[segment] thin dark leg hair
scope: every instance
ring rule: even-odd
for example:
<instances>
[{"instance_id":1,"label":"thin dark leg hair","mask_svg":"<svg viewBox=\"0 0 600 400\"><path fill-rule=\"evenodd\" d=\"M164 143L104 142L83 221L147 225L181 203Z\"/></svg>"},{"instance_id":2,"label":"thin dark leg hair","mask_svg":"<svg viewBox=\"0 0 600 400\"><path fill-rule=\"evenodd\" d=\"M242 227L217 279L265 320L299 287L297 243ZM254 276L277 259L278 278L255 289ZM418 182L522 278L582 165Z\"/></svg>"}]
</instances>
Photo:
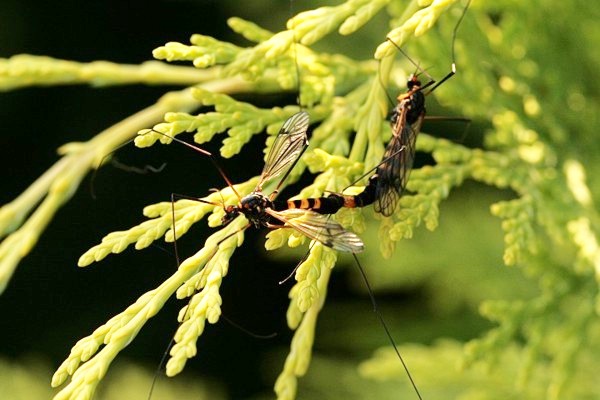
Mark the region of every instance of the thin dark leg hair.
<instances>
[{"instance_id":1,"label":"thin dark leg hair","mask_svg":"<svg viewBox=\"0 0 600 400\"><path fill-rule=\"evenodd\" d=\"M165 351L162 356L160 361L155 371L147 399L150 400L153 394L154 389L159 375L162 371L162 368L165 362L170 350L175 342L175 337L176 330L171 337Z\"/></svg>"},{"instance_id":2,"label":"thin dark leg hair","mask_svg":"<svg viewBox=\"0 0 600 400\"><path fill-rule=\"evenodd\" d=\"M176 259L177 268L179 268L181 262L180 260L177 243L177 237L175 225L175 208L174 206L176 197L181 198L186 198L189 196L180 195L173 193L171 193L171 212L172 222L171 227L173 234L173 241L174 251Z\"/></svg>"},{"instance_id":3,"label":"thin dark leg hair","mask_svg":"<svg viewBox=\"0 0 600 400\"><path fill-rule=\"evenodd\" d=\"M179 254L177 243L177 238L175 224L175 209L174 204L176 198L180 199L197 200L199 199L189 196L175 193L171 193L171 212L172 222L171 226L173 234L173 244L177 267L178 269L181 264ZM173 334L163 354L155 372L148 395L148 400L150 400L159 374L161 373L162 369L170 350L175 342L175 336L176 330Z\"/></svg>"},{"instance_id":4,"label":"thin dark leg hair","mask_svg":"<svg viewBox=\"0 0 600 400\"><path fill-rule=\"evenodd\" d=\"M473 121L469 118L465 117L441 116L432 116L426 115L425 114L424 119L428 121L446 121L459 122L470 123Z\"/></svg>"},{"instance_id":5,"label":"thin dark leg hair","mask_svg":"<svg viewBox=\"0 0 600 400\"><path fill-rule=\"evenodd\" d=\"M177 268L179 267L181 263L177 243L177 238L175 226L175 209L174 204L176 199L185 199L197 201L210 204L214 204L207 201L191 196L180 194L175 193L171 193L171 212L172 222L171 226L173 233L173 243L175 258L176 258ZM175 338L174 338L176 331L175 331L170 340L167 346L155 371L151 385L148 395L148 400L151 399L156 382L168 355L170 350L175 342Z\"/></svg>"},{"instance_id":6,"label":"thin dark leg hair","mask_svg":"<svg viewBox=\"0 0 600 400\"><path fill-rule=\"evenodd\" d=\"M190 196L182 195L174 193L171 193L170 200L171 198L171 212L172 222L171 227L173 234L173 244L176 261L177 269L180 265L180 259L177 245L177 241L175 225L175 209L174 204L176 198L181 198L185 199L196 200L197 199ZM159 374L162 372L162 368L165 363L167 356L175 341L175 331L171 337L167 346L155 371L150 388L147 399L150 400L152 396Z\"/></svg>"},{"instance_id":7,"label":"thin dark leg hair","mask_svg":"<svg viewBox=\"0 0 600 400\"><path fill-rule=\"evenodd\" d=\"M455 43L457 35L458 29L464 18L471 1L472 0L467 0L467 1L460 17L455 26L453 30L452 45L452 56L453 64L455 61Z\"/></svg>"},{"instance_id":8,"label":"thin dark leg hair","mask_svg":"<svg viewBox=\"0 0 600 400\"><path fill-rule=\"evenodd\" d=\"M221 317L232 326L254 338L261 339L271 339L277 336L279 333L275 332L268 334L258 334L253 332L230 319L221 312ZM219 241L216 245L217 247L226 240L239 233L245 230L252 225L249 223L243 227L231 233Z\"/></svg>"},{"instance_id":9,"label":"thin dark leg hair","mask_svg":"<svg viewBox=\"0 0 600 400\"><path fill-rule=\"evenodd\" d=\"M395 342L385 321L381 313L378 308L374 295L368 280L366 274L359 261L355 253L351 253L355 260L358 268L366 285L373 308L374 313L376 314L388 337L404 369L415 392L420 400L422 400L422 397L412 376L408 368L408 367L400 353Z\"/></svg>"}]
</instances>

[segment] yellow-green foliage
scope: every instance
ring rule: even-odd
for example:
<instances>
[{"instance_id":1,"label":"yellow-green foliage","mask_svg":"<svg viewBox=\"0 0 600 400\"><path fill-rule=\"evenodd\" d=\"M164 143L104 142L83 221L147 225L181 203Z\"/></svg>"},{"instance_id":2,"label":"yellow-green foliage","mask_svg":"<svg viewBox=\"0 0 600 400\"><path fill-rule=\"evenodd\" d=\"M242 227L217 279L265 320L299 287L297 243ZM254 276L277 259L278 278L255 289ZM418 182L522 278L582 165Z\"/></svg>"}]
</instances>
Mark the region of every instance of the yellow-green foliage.
<instances>
[{"instance_id":1,"label":"yellow-green foliage","mask_svg":"<svg viewBox=\"0 0 600 400\"><path fill-rule=\"evenodd\" d=\"M0 384L3 398L13 400L46 399L51 398L53 390L47 383L52 373L49 365L38 360L29 358L16 361L10 361L0 358ZM135 400L144 400L148 398L148 384L153 378L153 372L138 365L126 362L117 362L102 388L95 394L94 398L100 400L117 400L125 398ZM164 381L153 390L152 399L159 400L164 400L176 398L186 398L218 400L226 398L221 389L213 383L202 382L195 377L184 377L179 381Z\"/></svg>"},{"instance_id":2,"label":"yellow-green foliage","mask_svg":"<svg viewBox=\"0 0 600 400\"><path fill-rule=\"evenodd\" d=\"M491 294L502 287L469 281L463 294L493 326L465 343L441 340L430 345L401 346L425 398L493 399L500 398L596 398L600 391L589 371L598 370L600 246L598 236L600 220L594 204L599 194L597 125L600 112L596 77L600 60L597 49L599 2L550 2L474 1L461 25L456 42L457 75L434 94L441 104L476 121L477 131L487 124L480 149L421 133L416 150L430 154L435 164L415 169L394 216L371 222L371 212L344 209L336 218L346 226L370 236L379 228L378 243L367 241L366 269L377 287L397 284L402 274L418 281L435 269L412 268L405 252L403 270L394 265L379 273L370 264L377 245L384 257L391 257L401 239L408 239L443 225L444 201L469 180L494 189L490 213L500 221L504 237L504 265L521 270L531 288L512 297ZM449 68L452 32L464 5L454 0L400 2L349 0L339 5L303 12L288 21L286 30L274 33L239 18L230 18L229 27L255 45L243 47L201 35L192 35L190 44L168 43L152 52L158 60L191 62L194 67L172 67L161 63L127 66L105 63L84 64L23 55L0 61L0 88L6 90L32 85L85 82L95 85L162 82L195 85L164 97L162 101L86 142L63 146L64 157L22 195L0 209L0 233L7 236L0 246L0 289L5 287L20 259L27 254L57 209L69 199L86 173L133 132L142 130L135 143L142 148L170 140L148 128L173 136L193 132L195 141L202 144L227 131L220 154L229 158L239 153L254 134L275 135L284 121L302 107L308 111L315 126L309 150L286 182L293 184L306 169L319 174L299 196L308 197L341 190L380 161L391 130L385 119L390 107L385 90L405 91L406 76L415 68L404 58L395 64L398 53L383 34L373 60L357 61L343 55L320 52L310 46L336 32L352 35L378 13L390 16L389 36L398 46L410 46L409 55L437 77ZM230 256L243 241L243 233L232 234L248 223L242 216L207 239L203 248L182 263L172 276L77 344L52 378L55 387L72 378L55 398L90 398L116 356L174 293L191 301L179 314L180 325L166 373L175 376L196 353L196 341L208 323L217 323L221 312L220 284L227 274ZM317 318L323 306L336 253L317 244L297 270L286 318L296 334L274 389L279 399L303 398L297 379L307 373L311 358ZM181 199L149 206L143 211L149 220L124 231L111 233L82 256L78 264L83 267L134 244L139 250L164 237L171 242L208 214L209 226L218 226L224 213L223 208ZM395 384L366 392L360 383L336 384L355 373L329 360L330 379L308 375L307 385L329 393L318 398L353 398L344 390L358 392L355 398L394 397L405 374L393 353L384 348L359 366L361 376L378 381L392 380ZM291 91L298 88L300 104L265 109L234 99L231 94ZM465 272L451 257L452 245L431 250L426 256L436 260L448 279L460 279ZM288 229L269 232L266 249L299 245L305 239ZM439 282L430 299L441 309L458 307ZM238 199L228 187L205 198L216 203L234 204ZM253 179L235 187L239 195L249 193L257 181ZM455 218L453 223L463 232L471 229L468 218ZM460 216L468 206L454 203L452 210ZM209 106L214 111L191 113L199 106ZM473 252L485 245L473 237ZM406 397L413 396L407 385L402 388ZM361 319L352 313L351 324ZM267 152L273 137L266 139Z\"/></svg>"}]
</instances>

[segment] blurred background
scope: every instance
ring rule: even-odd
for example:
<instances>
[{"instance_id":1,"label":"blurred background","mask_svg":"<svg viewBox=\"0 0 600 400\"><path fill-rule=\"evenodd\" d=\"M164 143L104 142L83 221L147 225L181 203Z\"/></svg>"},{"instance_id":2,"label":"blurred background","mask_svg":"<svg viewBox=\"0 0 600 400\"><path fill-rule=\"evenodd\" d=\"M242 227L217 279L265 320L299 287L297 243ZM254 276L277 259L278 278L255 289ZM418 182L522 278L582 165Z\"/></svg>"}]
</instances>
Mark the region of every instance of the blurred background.
<instances>
[{"instance_id":1,"label":"blurred background","mask_svg":"<svg viewBox=\"0 0 600 400\"><path fill-rule=\"evenodd\" d=\"M141 210L145 205L169 199L170 192L198 196L223 184L210 162L180 145L139 150L132 145L117 151L118 161L132 166L167 164L162 173L141 175L106 166L98 171L94 184L97 200L91 197L89 176L75 196L57 214L35 248L19 266L5 293L0 298L0 397L6 399L51 398L50 378L77 340L85 336L171 275L177 264L170 243L140 251L129 250L83 269L77 267L77 258L109 232L125 229L144 220ZM422 351L407 346L403 353L409 366L417 370L453 367L460 357L459 342L469 341L493 325L478 315L479 304L486 299L526 299L537 291L518 268L506 268L503 263L503 236L500 220L489 215L490 204L515 197L510 193L467 181L441 205L440 227L433 233L419 227L413 239L401 242L391 260L384 260L378 251L377 224L371 224L364 235L367 251L359 257L375 289L377 301L397 343L436 344L439 351L423 364ZM288 1L98 1L26 2L6 0L0 2L0 58L26 53L84 62L100 60L134 64L151 59L151 50L171 40L186 43L193 32L244 45L248 42L228 30L226 19L236 15L274 31L282 30L292 12ZM188 362L184 373L172 380L158 375L153 399L171 398L244 399L272 398L272 388L287 353L291 336L284 319L291 283L279 284L292 270L305 251L278 251L267 255L263 248L265 231L249 230L244 245L232 259L230 271L222 286L224 316L257 335L278 334L272 339L259 339L223 321L208 327L198 342L198 355ZM57 160L56 149L66 142L84 140L154 102L171 87L139 86L94 89L86 86L35 87L0 94L0 166L4 172L0 192L0 205L12 200ZM385 382L361 378L355 367L389 342L371 309L369 297L351 258L342 260L335 268L324 309L320 316L309 375L300 380L298 399L338 399L395 398L399 391L411 395L404 374ZM171 300L120 355L96 393L98 399L147 398L155 374L177 326L176 315L183 302ZM456 99L456 108L442 107L433 100L428 106L429 115L470 117L474 120L466 134L462 124L429 122L422 129L470 147L479 146L491 122L464 113L466 99ZM385 39L387 20L378 17L353 36L330 35L316 47L360 59L370 59L375 47ZM234 183L260 173L264 137L255 137L240 155L222 164ZM180 253L188 256L201 246L210 231L202 222L178 242ZM263 107L295 103L294 95L240 98ZM440 78L450 64L448 37L445 61L428 72ZM293 13L316 7L317 2L294 1ZM593 12L583 21L570 21L584 31L593 19ZM445 86L462 87L460 73ZM420 154L415 167L432 162L430 158ZM427 385L428 375L416 375L417 384ZM207 148L217 151L220 141L214 141ZM292 196L302 185L283 193ZM446 398L443 392L428 398ZM472 38L462 38L467 48Z\"/></svg>"}]
</instances>

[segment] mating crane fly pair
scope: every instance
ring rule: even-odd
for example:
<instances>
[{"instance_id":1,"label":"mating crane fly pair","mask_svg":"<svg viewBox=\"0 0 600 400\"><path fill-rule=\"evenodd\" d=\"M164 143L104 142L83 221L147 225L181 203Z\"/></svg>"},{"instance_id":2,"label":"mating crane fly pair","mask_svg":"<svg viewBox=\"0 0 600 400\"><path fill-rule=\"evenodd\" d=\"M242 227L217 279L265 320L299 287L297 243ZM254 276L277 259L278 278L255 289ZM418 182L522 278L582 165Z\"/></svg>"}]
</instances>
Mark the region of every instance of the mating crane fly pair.
<instances>
[{"instance_id":1,"label":"mating crane fly pair","mask_svg":"<svg viewBox=\"0 0 600 400\"><path fill-rule=\"evenodd\" d=\"M301 156L308 146L307 132L309 124L308 112L301 111L293 115L285 121L269 152L258 183L252 193L242 198L211 154L205 150L173 137L173 139L208 156L240 201L237 205L223 206L225 214L222 219L222 224L227 224L242 213L250 222L239 231L243 231L251 226L258 228L263 226L272 229L290 227L310 238L336 250L354 253L364 250L363 241L355 234L344 229L340 224L329 217L343 207L353 208L367 206L374 203L375 211L385 216L392 215L405 188L414 160L416 139L425 115L425 96L454 74L455 68L453 63L452 71L437 84L432 80L423 86L416 75L412 75L407 82L408 91L398 96L398 103L393 111L391 120L393 136L388 144L382 161L375 169L363 191L356 195L348 195L332 193L325 197L296 200L290 200L282 204L276 204L275 200L283 183ZM359 263L359 268L368 288L374 309L419 399L422 398L406 364L401 355L386 324L378 310L366 276ZM276 187L268 197L263 192L263 186L268 180L281 176ZM202 199L183 196L190 199L216 206L222 205ZM239 232L235 231L220 241L223 241ZM433 86L427 93L423 93L423 89ZM169 135L156 131L162 135Z\"/></svg>"},{"instance_id":2,"label":"mating crane fly pair","mask_svg":"<svg viewBox=\"0 0 600 400\"><path fill-rule=\"evenodd\" d=\"M430 80L423 86L416 71L407 81L407 92L400 94L391 115L392 137L386 148L383 158L362 192L356 195L346 195L339 193L331 193L326 197L292 200L275 205L275 200L283 183L308 145L307 131L309 124L309 115L304 111L297 112L285 121L270 150L258 183L253 192L242 198L236 190L211 153L198 147L153 129L148 130L168 137L208 156L227 184L238 197L238 204L226 206L198 198L183 196L179 197L223 207L225 214L221 222L226 225L241 213L250 221L241 231L251 226L275 229L285 227L290 227L310 238L336 250L354 253L364 251L364 244L359 237L324 215L335 214L343 207L352 208L363 207L373 204L376 212L388 217L393 214L407 184L414 160L416 140L426 113L424 98L456 73L454 47L457 31L470 4L468 0L453 30L452 49L452 67L450 72L438 82L426 73ZM263 185L268 181L283 174L275 190L267 197L263 192ZM418 71L419 67L407 56L395 42L386 38L416 66ZM229 237L239 232L233 232Z\"/></svg>"},{"instance_id":3,"label":"mating crane fly pair","mask_svg":"<svg viewBox=\"0 0 600 400\"><path fill-rule=\"evenodd\" d=\"M454 75L456 71L454 49L457 30L469 6L470 0L466 4L453 32L452 53L452 70L438 82L423 71L430 80L423 85L419 78L419 67L413 62L418 70L407 80L407 91L397 96L397 102L391 114L392 137L386 148L382 161L376 166L363 191L356 195L346 195L342 193L332 193L323 197L275 202L280 189L308 145L307 131L309 126L309 114L302 110L285 121L269 152L257 185L251 194L241 197L210 152L158 131L149 130L168 137L208 156L228 185L238 198L238 204L226 206L203 199L185 196L180 197L222 207L224 212L222 223L227 224L241 214L249 220L246 226L222 239L222 241L250 227L291 228L316 241L335 250L353 253L361 252L364 248L362 240L355 234L346 230L328 216L336 213L343 207L352 208L363 207L373 204L376 212L388 217L393 214L406 187L414 161L416 140L425 116L425 97ZM375 311L402 364L419 399L422 398L383 318L379 312L365 274L359 264L360 271L368 288ZM268 196L263 193L263 186L275 177L280 177L275 189ZM406 55L392 40L387 38L399 51Z\"/></svg>"},{"instance_id":4,"label":"mating crane fly pair","mask_svg":"<svg viewBox=\"0 0 600 400\"><path fill-rule=\"evenodd\" d=\"M172 139L209 156L227 183L238 197L239 203L235 205L223 206L225 214L222 219L223 225L227 224L240 214L244 215L250 222L241 229L266 227L272 229L289 227L322 244L335 250L354 253L363 251L364 245L361 239L355 234L346 230L337 222L325 215L336 213L342 207L354 208L367 206L374 203L375 211L385 216L392 215L405 188L412 167L415 151L415 144L425 112L425 102L421 84L416 75L412 75L408 82L408 92L400 95L397 104L392 113L392 124L393 136L387 147L382 161L377 167L363 191L356 195L348 195L331 193L326 197L292 200L282 204L275 204L275 200L283 183L307 147L308 143L307 132L309 124L309 115L304 111L298 112L286 120L275 140L269 152L257 185L253 191L245 197L241 197L209 152L175 138ZM274 190L268 197L263 192L263 185L268 181L283 174ZM204 199L184 197L215 206L222 205ZM431 86L433 80L424 87ZM233 232L229 237L239 232Z\"/></svg>"},{"instance_id":5,"label":"mating crane fly pair","mask_svg":"<svg viewBox=\"0 0 600 400\"><path fill-rule=\"evenodd\" d=\"M456 73L453 46L452 51L453 62L451 71L437 83L433 78L423 86L417 73L412 74L407 81L407 91L397 96L397 103L391 114L392 137L386 148L382 161L374 168L375 172L369 179L363 191L356 195L347 195L339 193L331 193L326 197L292 200L281 203L274 203L282 185L308 145L307 131L309 126L309 114L303 110L288 118L278 134L268 154L258 183L253 192L244 197L240 196L233 185L210 152L159 131L152 129L139 133L144 134L151 131L170 138L208 156L227 184L238 197L238 204L226 206L203 199L178 195L183 198L223 207L225 214L222 221L225 226L241 213L250 221L240 232L252 226L256 228L265 227L272 229L283 228L293 228L304 235L333 249L345 252L357 253L364 250L364 245L361 239L355 234L346 230L338 223L325 216L337 213L342 207L351 208L363 207L373 204L376 212L388 217L393 214L401 196L405 190L414 161L416 140L426 113L424 98ZM267 197L263 192L263 185L268 181L283 174L274 191ZM468 1L454 30L453 44L456 36L457 29L469 5ZM406 55L392 40L388 39L401 52ZM227 236L222 241L239 232Z\"/></svg>"},{"instance_id":6,"label":"mating crane fly pair","mask_svg":"<svg viewBox=\"0 0 600 400\"><path fill-rule=\"evenodd\" d=\"M324 214L335 214L342 207L352 208L363 207L373 204L375 211L387 217L392 215L406 186L413 163L415 152L415 144L425 113L425 95L422 90L436 82L432 80L422 87L417 75L412 75L408 81L408 91L398 96L398 102L391 115L392 137L386 148L383 158L379 165L375 167L375 172L369 179L367 184L362 192L356 195L348 195L332 193L325 197L287 201L287 207L312 210Z\"/></svg>"},{"instance_id":7,"label":"mating crane fly pair","mask_svg":"<svg viewBox=\"0 0 600 400\"><path fill-rule=\"evenodd\" d=\"M293 228L304 235L333 249L345 252L357 253L364 250L364 244L357 235L344 229L340 224L325 215L336 214L342 207L351 208L363 207L374 204L374 210L387 218L393 214L407 184L414 160L416 140L426 113L424 98L456 73L456 69L454 61L450 72L438 82L432 79L423 86L417 73L410 76L407 82L407 92L400 94L391 115L392 137L386 148L383 158L362 192L356 195L347 195L339 193L331 193L326 197L292 200L282 203L274 203L282 185L308 145L307 131L309 126L309 114L303 110L286 119L269 152L258 183L253 192L244 197L240 196L211 153L200 148L156 130L148 130L168 137L208 156L228 185L238 197L238 204L227 206L199 198L179 196L204 203L223 207L225 214L221 221L225 226L241 213L250 221L240 232L252 226L256 228L265 227L272 229L283 228ZM268 181L283 174L275 190L267 197L263 192L263 185ZM398 47L394 42L388 39L394 46ZM425 94L423 90L430 88ZM239 232L233 232L229 237Z\"/></svg>"}]
</instances>

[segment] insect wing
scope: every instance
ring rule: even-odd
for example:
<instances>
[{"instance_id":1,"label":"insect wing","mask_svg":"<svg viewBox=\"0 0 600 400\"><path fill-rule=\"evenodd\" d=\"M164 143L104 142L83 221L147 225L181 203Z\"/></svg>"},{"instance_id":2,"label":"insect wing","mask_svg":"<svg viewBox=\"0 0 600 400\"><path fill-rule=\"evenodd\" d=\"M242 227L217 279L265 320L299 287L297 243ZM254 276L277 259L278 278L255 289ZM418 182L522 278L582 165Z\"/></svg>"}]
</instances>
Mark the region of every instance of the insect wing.
<instances>
[{"instance_id":1,"label":"insect wing","mask_svg":"<svg viewBox=\"0 0 600 400\"><path fill-rule=\"evenodd\" d=\"M285 171L289 171L294 165L304 150L308 146L307 131L309 124L309 114L303 111L295 114L286 120L275 140L268 154L257 188L262 188L263 183L268 180L279 175Z\"/></svg>"},{"instance_id":2,"label":"insect wing","mask_svg":"<svg viewBox=\"0 0 600 400\"><path fill-rule=\"evenodd\" d=\"M424 115L423 113L413 124L406 124L405 110L403 111L394 127L393 136L386 149L384 157L385 161L377 170L378 178L378 182L376 190L376 201L374 207L375 211L387 217L392 215L407 184L414 160L416 139L420 130Z\"/></svg>"},{"instance_id":3,"label":"insect wing","mask_svg":"<svg viewBox=\"0 0 600 400\"><path fill-rule=\"evenodd\" d=\"M320 242L324 245L339 251L357 253L364 250L364 245L361 239L355 234L346 230L338 223L330 218L330 216L316 213L312 211L299 209L289 209L279 212L270 209L266 211L273 217L281 221L310 238Z\"/></svg>"},{"instance_id":4,"label":"insect wing","mask_svg":"<svg viewBox=\"0 0 600 400\"><path fill-rule=\"evenodd\" d=\"M399 194L402 195L402 193L406 187L413 165L416 149L416 140L421 128L424 116L423 114L412 124L406 126L401 136L402 138L402 146L406 149L400 153L401 162L399 178L400 180L399 189Z\"/></svg>"}]
</instances>

